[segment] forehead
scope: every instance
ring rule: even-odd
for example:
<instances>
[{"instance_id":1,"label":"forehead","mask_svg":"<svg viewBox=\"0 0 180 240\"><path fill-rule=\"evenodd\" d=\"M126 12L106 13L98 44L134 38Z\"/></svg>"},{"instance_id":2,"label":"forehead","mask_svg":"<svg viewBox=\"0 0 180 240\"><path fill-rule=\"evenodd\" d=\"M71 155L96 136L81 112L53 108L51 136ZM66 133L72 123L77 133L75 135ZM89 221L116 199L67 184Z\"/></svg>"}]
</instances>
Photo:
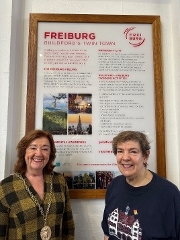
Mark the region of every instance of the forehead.
<instances>
[{"instance_id":1,"label":"forehead","mask_svg":"<svg viewBox=\"0 0 180 240\"><path fill-rule=\"evenodd\" d=\"M45 145L48 146L46 145L50 146L50 143L48 138L44 137L39 137L41 138L35 138L35 139L31 141L29 145Z\"/></svg>"},{"instance_id":2,"label":"forehead","mask_svg":"<svg viewBox=\"0 0 180 240\"><path fill-rule=\"evenodd\" d=\"M139 142L131 140L123 142L119 142L117 145L117 148L121 148L122 149L126 148L129 149L133 148L140 149L140 145Z\"/></svg>"}]
</instances>

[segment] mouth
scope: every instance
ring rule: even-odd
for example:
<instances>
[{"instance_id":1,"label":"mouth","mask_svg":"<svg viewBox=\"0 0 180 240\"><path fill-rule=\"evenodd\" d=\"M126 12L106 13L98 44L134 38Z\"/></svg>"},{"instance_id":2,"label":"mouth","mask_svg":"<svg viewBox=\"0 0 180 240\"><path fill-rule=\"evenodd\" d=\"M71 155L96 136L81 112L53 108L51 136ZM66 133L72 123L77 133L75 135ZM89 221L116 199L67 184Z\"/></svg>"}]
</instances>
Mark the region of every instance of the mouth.
<instances>
[{"instance_id":1,"label":"mouth","mask_svg":"<svg viewBox=\"0 0 180 240\"><path fill-rule=\"evenodd\" d=\"M123 167L127 169L131 168L133 165L131 164L122 164Z\"/></svg>"},{"instance_id":2,"label":"mouth","mask_svg":"<svg viewBox=\"0 0 180 240\"><path fill-rule=\"evenodd\" d=\"M43 160L44 159L33 158L33 161L36 162L42 162Z\"/></svg>"}]
</instances>

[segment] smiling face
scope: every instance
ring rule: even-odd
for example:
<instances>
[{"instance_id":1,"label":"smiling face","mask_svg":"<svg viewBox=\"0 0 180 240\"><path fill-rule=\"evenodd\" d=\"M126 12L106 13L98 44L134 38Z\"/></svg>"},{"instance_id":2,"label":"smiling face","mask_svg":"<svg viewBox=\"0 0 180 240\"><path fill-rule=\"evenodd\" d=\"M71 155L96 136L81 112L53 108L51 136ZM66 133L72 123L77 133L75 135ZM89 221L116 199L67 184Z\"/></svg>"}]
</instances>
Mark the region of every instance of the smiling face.
<instances>
[{"instance_id":1,"label":"smiling face","mask_svg":"<svg viewBox=\"0 0 180 240\"><path fill-rule=\"evenodd\" d=\"M146 163L148 159L149 152L148 150L147 156L143 156L142 151L138 142L130 140L128 141L122 142L117 144L117 151L116 158L119 170L127 179L132 181L132 180L136 179L137 180L143 178L146 168L144 167L144 163Z\"/></svg>"},{"instance_id":2,"label":"smiling face","mask_svg":"<svg viewBox=\"0 0 180 240\"><path fill-rule=\"evenodd\" d=\"M25 160L27 167L27 172L40 172L42 173L44 167L45 167L49 160L50 154L50 145L49 140L45 137L40 137L42 138L37 138L35 139L31 142L26 150L25 156Z\"/></svg>"}]
</instances>

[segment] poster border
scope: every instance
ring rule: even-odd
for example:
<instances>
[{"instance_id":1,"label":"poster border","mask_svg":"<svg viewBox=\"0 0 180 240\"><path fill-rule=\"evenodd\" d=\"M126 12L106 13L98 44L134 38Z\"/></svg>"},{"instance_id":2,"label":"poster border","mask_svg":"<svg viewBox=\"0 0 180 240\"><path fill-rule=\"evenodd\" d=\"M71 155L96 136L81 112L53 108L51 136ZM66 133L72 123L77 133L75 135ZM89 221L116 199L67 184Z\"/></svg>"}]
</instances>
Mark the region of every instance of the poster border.
<instances>
[{"instance_id":1,"label":"poster border","mask_svg":"<svg viewBox=\"0 0 180 240\"><path fill-rule=\"evenodd\" d=\"M153 15L112 15L90 14L51 14L31 13L29 21L29 31L28 54L28 64L27 87L26 112L26 132L35 129L35 121L36 99L36 85L37 63L37 52L38 30L38 22L57 22L80 23L107 23L111 24L120 23L131 23L148 24L152 24L152 32L153 40L152 38L153 50L153 60L154 74L155 112L156 136L156 156L157 174L158 174L166 179L166 169L165 146L164 117L163 87L162 68L161 45L161 35L160 16ZM84 190L76 190L70 189L70 198L104 198L106 190L102 189Z\"/></svg>"}]
</instances>

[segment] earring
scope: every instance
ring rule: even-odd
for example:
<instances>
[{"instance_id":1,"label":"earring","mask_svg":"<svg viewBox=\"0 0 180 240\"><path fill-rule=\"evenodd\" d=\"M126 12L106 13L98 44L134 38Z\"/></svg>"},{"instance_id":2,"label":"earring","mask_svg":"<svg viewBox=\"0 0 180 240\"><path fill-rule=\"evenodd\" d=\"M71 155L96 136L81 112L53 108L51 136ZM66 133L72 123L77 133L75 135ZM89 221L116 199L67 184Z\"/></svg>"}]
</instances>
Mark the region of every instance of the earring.
<instances>
[{"instance_id":1,"label":"earring","mask_svg":"<svg viewBox=\"0 0 180 240\"><path fill-rule=\"evenodd\" d=\"M144 167L147 168L147 164L148 166L147 162L143 162Z\"/></svg>"}]
</instances>

